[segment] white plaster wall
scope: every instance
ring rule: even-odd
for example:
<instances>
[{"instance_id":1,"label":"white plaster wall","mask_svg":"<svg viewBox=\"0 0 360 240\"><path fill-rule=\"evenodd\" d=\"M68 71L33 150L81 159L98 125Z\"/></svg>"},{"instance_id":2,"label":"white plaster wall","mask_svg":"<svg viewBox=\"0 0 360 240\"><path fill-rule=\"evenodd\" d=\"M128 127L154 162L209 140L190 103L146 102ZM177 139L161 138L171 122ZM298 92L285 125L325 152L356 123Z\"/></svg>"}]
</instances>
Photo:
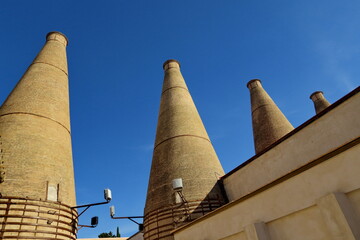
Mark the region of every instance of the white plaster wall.
<instances>
[{"instance_id":1,"label":"white plaster wall","mask_svg":"<svg viewBox=\"0 0 360 240\"><path fill-rule=\"evenodd\" d=\"M247 238L245 232L239 232L241 233L237 233L226 237L219 240L247 240Z\"/></svg>"},{"instance_id":2,"label":"white plaster wall","mask_svg":"<svg viewBox=\"0 0 360 240\"><path fill-rule=\"evenodd\" d=\"M356 204L356 206L349 206L349 208L359 209L358 202L360 198L360 162L359 158L360 154L360 145L357 145L308 170L245 200L233 203L209 216L198 220L186 227L175 232L175 240L186 240L190 239L203 240L211 240L226 239L243 231L245 227L252 223L261 222L265 223L269 232L269 239L295 240L298 239L336 239L331 236L331 231L325 223L324 217L319 212L317 201L327 195L333 192L339 192L348 193L350 205Z\"/></svg>"}]
</instances>

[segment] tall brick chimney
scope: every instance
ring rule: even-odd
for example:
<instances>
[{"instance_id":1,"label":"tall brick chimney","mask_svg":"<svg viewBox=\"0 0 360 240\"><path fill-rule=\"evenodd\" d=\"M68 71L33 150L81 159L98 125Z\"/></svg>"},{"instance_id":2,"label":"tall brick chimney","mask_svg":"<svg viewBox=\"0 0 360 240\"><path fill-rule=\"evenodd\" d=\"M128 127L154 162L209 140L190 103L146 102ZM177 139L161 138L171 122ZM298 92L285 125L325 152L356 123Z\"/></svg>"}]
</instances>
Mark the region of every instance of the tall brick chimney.
<instances>
[{"instance_id":1,"label":"tall brick chimney","mask_svg":"<svg viewBox=\"0 0 360 240\"><path fill-rule=\"evenodd\" d=\"M316 91L310 95L310 99L313 101L316 113L317 114L324 110L326 108L331 105L324 96L322 91Z\"/></svg>"},{"instance_id":2,"label":"tall brick chimney","mask_svg":"<svg viewBox=\"0 0 360 240\"><path fill-rule=\"evenodd\" d=\"M174 228L199 217L208 212L220 206L225 202L217 181L224 172L212 145L184 80L180 71L180 63L175 60L167 60L163 66L165 75L163 84L157 130L146 202L144 225L145 229L144 236L145 240L162 239L173 239L171 232ZM183 195L186 201L181 200L181 196L172 189L172 180L182 178L183 184Z\"/></svg>"},{"instance_id":3,"label":"tall brick chimney","mask_svg":"<svg viewBox=\"0 0 360 240\"><path fill-rule=\"evenodd\" d=\"M70 127L68 81L68 74L66 52L66 47L68 43L66 36L58 32L50 32L46 38L46 43L1 107L0 112L0 145L1 163L0 208L4 208L6 217L0 219L3 231L0 232L0 238L19 236L22 240L27 237L39 239L76 239L75 224L76 212L69 207L76 203L74 180Z\"/></svg>"},{"instance_id":4,"label":"tall brick chimney","mask_svg":"<svg viewBox=\"0 0 360 240\"><path fill-rule=\"evenodd\" d=\"M294 129L294 128L284 115L271 98L263 88L260 79L253 79L247 83L247 86L250 91L251 101L252 120L254 140L255 152L258 153Z\"/></svg>"}]
</instances>

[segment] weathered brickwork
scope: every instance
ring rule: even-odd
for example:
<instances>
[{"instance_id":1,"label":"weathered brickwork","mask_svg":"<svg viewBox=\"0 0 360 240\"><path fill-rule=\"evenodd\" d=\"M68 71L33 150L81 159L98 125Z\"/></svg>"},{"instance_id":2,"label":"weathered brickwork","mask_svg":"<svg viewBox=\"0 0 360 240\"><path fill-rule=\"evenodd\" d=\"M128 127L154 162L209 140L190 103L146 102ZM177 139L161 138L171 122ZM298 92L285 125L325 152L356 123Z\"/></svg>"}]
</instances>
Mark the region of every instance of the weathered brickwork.
<instances>
[{"instance_id":1,"label":"weathered brickwork","mask_svg":"<svg viewBox=\"0 0 360 240\"><path fill-rule=\"evenodd\" d=\"M0 225L0 239L15 239L27 239L23 236L34 236L30 239L75 239L75 225L73 221L76 212L68 207L76 205L70 129L68 80L66 51L67 39L62 33L52 32L47 35L47 40L44 46L1 107L0 112L0 177ZM55 216L57 223L49 223ZM56 214L50 209L58 209Z\"/></svg>"},{"instance_id":2,"label":"weathered brickwork","mask_svg":"<svg viewBox=\"0 0 360 240\"><path fill-rule=\"evenodd\" d=\"M0 200L0 222L2 223L0 231L0 239L61 239L65 240L76 239L77 211L69 208L69 206L56 202L44 201L12 197L2 197Z\"/></svg>"},{"instance_id":3,"label":"weathered brickwork","mask_svg":"<svg viewBox=\"0 0 360 240\"><path fill-rule=\"evenodd\" d=\"M260 79L254 79L249 81L247 85L250 91L253 132L254 138L255 152L258 153L266 148L294 129L294 128L271 98L263 88Z\"/></svg>"},{"instance_id":4,"label":"weathered brickwork","mask_svg":"<svg viewBox=\"0 0 360 240\"><path fill-rule=\"evenodd\" d=\"M217 200L213 199L209 199L205 200L193 201L188 201L185 203L173 204L166 207L160 208L150 212L145 215L144 226L145 224L145 231L144 238L149 239L173 239L171 231L178 227L179 227L194 220L219 207L224 203L222 199Z\"/></svg>"},{"instance_id":5,"label":"weathered brickwork","mask_svg":"<svg viewBox=\"0 0 360 240\"><path fill-rule=\"evenodd\" d=\"M0 183L2 183L4 181L5 177L5 162L3 157L4 157L3 153L2 140L1 135L0 138Z\"/></svg>"},{"instance_id":6,"label":"weathered brickwork","mask_svg":"<svg viewBox=\"0 0 360 240\"><path fill-rule=\"evenodd\" d=\"M144 224L145 229L144 236L145 240L162 239L173 239L171 232L174 228L192 220L220 206L225 202L217 182L218 178L224 174L224 172L206 131L180 71L180 64L174 60L168 60L164 65L165 74L162 92L158 122L157 130L146 202ZM184 186L183 193L187 201L187 204L175 203L176 195L172 188L172 179L182 178Z\"/></svg>"},{"instance_id":7,"label":"weathered brickwork","mask_svg":"<svg viewBox=\"0 0 360 240\"><path fill-rule=\"evenodd\" d=\"M322 91L316 91L310 95L310 99L313 101L315 110L317 114L321 112L325 109L331 105L324 96Z\"/></svg>"}]
</instances>

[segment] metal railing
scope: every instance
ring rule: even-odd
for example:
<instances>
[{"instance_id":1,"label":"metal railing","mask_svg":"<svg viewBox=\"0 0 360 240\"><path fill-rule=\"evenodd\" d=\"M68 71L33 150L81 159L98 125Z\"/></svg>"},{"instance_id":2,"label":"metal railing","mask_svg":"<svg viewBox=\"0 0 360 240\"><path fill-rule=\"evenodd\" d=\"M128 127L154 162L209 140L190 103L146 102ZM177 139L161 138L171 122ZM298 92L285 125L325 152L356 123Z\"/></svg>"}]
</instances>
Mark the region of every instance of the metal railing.
<instances>
[{"instance_id":1,"label":"metal railing","mask_svg":"<svg viewBox=\"0 0 360 240\"><path fill-rule=\"evenodd\" d=\"M0 239L69 239L76 240L77 222L77 211L69 206L58 202L46 201L33 199L14 197L8 197L0 196Z\"/></svg>"}]
</instances>

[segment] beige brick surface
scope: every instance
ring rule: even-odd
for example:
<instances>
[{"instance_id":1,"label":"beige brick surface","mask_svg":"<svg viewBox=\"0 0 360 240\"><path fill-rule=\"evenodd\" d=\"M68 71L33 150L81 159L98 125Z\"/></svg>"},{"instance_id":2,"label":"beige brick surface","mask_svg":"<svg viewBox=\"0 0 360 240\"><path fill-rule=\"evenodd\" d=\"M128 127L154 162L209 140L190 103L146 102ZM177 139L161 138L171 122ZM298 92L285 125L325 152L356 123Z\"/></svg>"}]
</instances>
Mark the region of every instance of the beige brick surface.
<instances>
[{"instance_id":1,"label":"beige brick surface","mask_svg":"<svg viewBox=\"0 0 360 240\"><path fill-rule=\"evenodd\" d=\"M260 152L269 146L294 129L294 128L271 98L263 88L260 79L255 79L248 82L247 86L250 90L251 104L252 120L254 140L255 150L256 154Z\"/></svg>"},{"instance_id":2,"label":"beige brick surface","mask_svg":"<svg viewBox=\"0 0 360 240\"><path fill-rule=\"evenodd\" d=\"M175 204L174 192L171 184L173 179L178 178L182 178L184 187L183 192L187 201L193 203L191 209L201 208L203 199L216 199L219 204L224 202L219 186L217 184L218 178L224 174L224 172L212 145L180 71L180 66L178 62L174 60L170 60L164 63L165 74L162 92L156 137L146 203L144 224L145 228L144 239L172 239L170 232L183 221L187 220L184 208ZM200 215L202 216L204 212L200 214L192 214L193 218ZM203 209L206 213L211 210L208 208ZM164 213L169 210L168 216Z\"/></svg>"},{"instance_id":3,"label":"beige brick surface","mask_svg":"<svg viewBox=\"0 0 360 240\"><path fill-rule=\"evenodd\" d=\"M1 107L0 112L0 156L1 160L0 171L1 176L0 186L1 200L9 197L13 199L31 199L39 201L42 205L34 204L25 204L26 209L16 209L22 205L17 205L13 202L8 204L0 202L0 211L5 211L5 215L10 215L15 217L0 219L0 228L6 230L0 233L7 236L12 234L28 236L30 230L37 237L54 238L53 231L56 231L55 238L60 239L70 239L61 232L75 236L75 229L68 229L73 216L62 216L58 215L56 219L52 220L52 210L45 207L47 203L51 208L58 207L60 203L66 205L66 210L70 211L69 206L76 205L70 129L68 81L66 51L67 39L62 33L53 32L48 34L45 45ZM15 215L24 215L23 219L15 216ZM19 224L12 224L19 221Z\"/></svg>"}]
</instances>

